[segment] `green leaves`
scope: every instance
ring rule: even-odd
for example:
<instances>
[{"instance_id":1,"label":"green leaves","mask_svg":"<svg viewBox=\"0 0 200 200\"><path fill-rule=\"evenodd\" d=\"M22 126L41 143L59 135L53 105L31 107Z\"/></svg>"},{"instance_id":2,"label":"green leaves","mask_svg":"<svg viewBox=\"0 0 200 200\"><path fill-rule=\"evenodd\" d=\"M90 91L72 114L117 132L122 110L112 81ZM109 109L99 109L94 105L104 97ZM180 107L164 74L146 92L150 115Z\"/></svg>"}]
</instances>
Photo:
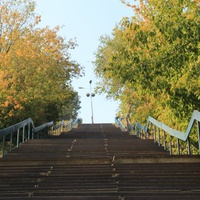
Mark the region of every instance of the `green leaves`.
<instances>
[{"instance_id":1,"label":"green leaves","mask_svg":"<svg viewBox=\"0 0 200 200\"><path fill-rule=\"evenodd\" d=\"M199 75L200 71L199 66L199 58L200 26L200 18L199 5L198 1L182 0L184 1L164 0L160 1L156 0L148 0L145 4L142 0L139 9L135 16L130 19L124 18L114 30L112 38L106 37L102 44L97 51L95 64L96 68L96 74L103 79L103 85L106 84L109 76L109 89L105 91L117 96L121 103L126 105L131 99L136 119L142 112L147 114L151 113L154 116L166 121L170 125L176 126L176 123L181 120L188 124L188 113L192 113L194 109L200 110L199 95L200 88L199 81ZM116 82L120 82L118 90L113 90L113 86ZM170 119L165 119L165 111L170 113ZM122 107L122 113L126 113L126 108ZM130 94L124 92L129 89ZM124 91L119 94L118 91ZM140 104L137 103L139 100Z\"/></svg>"}]
</instances>

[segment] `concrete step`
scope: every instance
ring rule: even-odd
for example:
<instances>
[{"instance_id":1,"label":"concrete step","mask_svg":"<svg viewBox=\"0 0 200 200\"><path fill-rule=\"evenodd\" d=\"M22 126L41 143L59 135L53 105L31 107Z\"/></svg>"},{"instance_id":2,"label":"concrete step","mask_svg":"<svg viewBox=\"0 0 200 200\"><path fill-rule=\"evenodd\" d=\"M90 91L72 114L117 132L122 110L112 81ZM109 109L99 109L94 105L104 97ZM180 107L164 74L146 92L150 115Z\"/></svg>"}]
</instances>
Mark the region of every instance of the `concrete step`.
<instances>
[{"instance_id":1,"label":"concrete step","mask_svg":"<svg viewBox=\"0 0 200 200\"><path fill-rule=\"evenodd\" d=\"M97 124L95 125L82 125L79 129L74 129L69 133L64 133L59 136L53 137L47 139L31 140L23 144L0 160L0 189L1 187L0 199L53 199L112 199L122 200L131 199L200 199L200 160L199 156L170 156L168 152L164 151L162 147L158 147L152 140L143 140L124 132L110 124Z\"/></svg>"}]
</instances>

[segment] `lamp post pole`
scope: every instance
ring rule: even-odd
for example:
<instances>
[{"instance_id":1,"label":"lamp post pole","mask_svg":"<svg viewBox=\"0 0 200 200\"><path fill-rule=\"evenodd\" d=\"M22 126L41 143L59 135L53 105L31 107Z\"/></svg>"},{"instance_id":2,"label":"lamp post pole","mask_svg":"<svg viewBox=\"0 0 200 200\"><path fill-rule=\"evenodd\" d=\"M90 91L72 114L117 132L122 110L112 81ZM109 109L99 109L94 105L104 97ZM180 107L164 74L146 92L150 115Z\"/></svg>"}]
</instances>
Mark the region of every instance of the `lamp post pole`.
<instances>
[{"instance_id":1,"label":"lamp post pole","mask_svg":"<svg viewBox=\"0 0 200 200\"><path fill-rule=\"evenodd\" d=\"M90 93L86 93L86 96L89 97L90 97L91 107L91 122L93 125L94 121L93 109L93 105L92 98L96 96L95 95L92 91L92 85L91 87L92 81L91 79L89 82L90 86L89 90L90 88ZM79 87L79 89L86 89L83 87Z\"/></svg>"},{"instance_id":2,"label":"lamp post pole","mask_svg":"<svg viewBox=\"0 0 200 200\"><path fill-rule=\"evenodd\" d=\"M90 91L91 105L91 112L92 116L91 114L91 119L92 125L94 123L93 110L93 106L92 97L96 96L94 94L93 92L92 94L92 90L91 86L92 80L89 81L90 85Z\"/></svg>"},{"instance_id":3,"label":"lamp post pole","mask_svg":"<svg viewBox=\"0 0 200 200\"><path fill-rule=\"evenodd\" d=\"M90 87L90 93L87 93L86 96L89 97L90 97L91 105L91 122L93 125L94 121L93 108L93 104L92 99L95 95L96 94L92 93L92 89L91 84L92 84L92 80L89 81Z\"/></svg>"}]
</instances>

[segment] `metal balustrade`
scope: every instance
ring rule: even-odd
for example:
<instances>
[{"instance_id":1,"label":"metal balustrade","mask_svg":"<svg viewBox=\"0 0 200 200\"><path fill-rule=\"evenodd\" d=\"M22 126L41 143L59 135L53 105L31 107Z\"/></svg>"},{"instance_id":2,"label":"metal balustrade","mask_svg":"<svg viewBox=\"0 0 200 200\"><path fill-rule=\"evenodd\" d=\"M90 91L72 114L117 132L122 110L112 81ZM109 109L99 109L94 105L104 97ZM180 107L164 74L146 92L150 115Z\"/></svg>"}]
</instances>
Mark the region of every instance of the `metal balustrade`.
<instances>
[{"instance_id":1,"label":"metal balustrade","mask_svg":"<svg viewBox=\"0 0 200 200\"><path fill-rule=\"evenodd\" d=\"M200 112L196 110L193 113L187 128L185 132L178 131L174 129L171 128L165 124L157 120L150 116L148 117L146 126L143 126L136 122L132 125L131 124L127 124L127 129L135 134L139 137L145 139L150 137L154 139L154 142L161 146L166 150L169 150L171 156L175 151L177 155L184 154L192 155L191 148L191 143L196 144L194 143L198 143L199 144L195 146L198 148L198 152L200 155ZM194 141L190 136L195 122L197 122L197 135L198 141ZM118 121L116 124L119 123Z\"/></svg>"},{"instance_id":2,"label":"metal balustrade","mask_svg":"<svg viewBox=\"0 0 200 200\"><path fill-rule=\"evenodd\" d=\"M53 121L51 122L46 123L36 127L35 128L33 120L30 118L16 124L0 130L1 154L2 158L7 152L11 152L13 148L17 147L21 144L28 140L36 138L38 139L42 137L45 137L49 135L57 135L61 133L63 131L69 131L73 128L77 127L80 122L79 118L75 121L71 120L65 124L64 121L63 121L56 125L54 125Z\"/></svg>"},{"instance_id":3,"label":"metal balustrade","mask_svg":"<svg viewBox=\"0 0 200 200\"><path fill-rule=\"evenodd\" d=\"M123 118L117 117L116 116L115 121L116 126L120 128L122 132L123 131L127 131L127 129L125 125L123 124L122 119Z\"/></svg>"}]
</instances>

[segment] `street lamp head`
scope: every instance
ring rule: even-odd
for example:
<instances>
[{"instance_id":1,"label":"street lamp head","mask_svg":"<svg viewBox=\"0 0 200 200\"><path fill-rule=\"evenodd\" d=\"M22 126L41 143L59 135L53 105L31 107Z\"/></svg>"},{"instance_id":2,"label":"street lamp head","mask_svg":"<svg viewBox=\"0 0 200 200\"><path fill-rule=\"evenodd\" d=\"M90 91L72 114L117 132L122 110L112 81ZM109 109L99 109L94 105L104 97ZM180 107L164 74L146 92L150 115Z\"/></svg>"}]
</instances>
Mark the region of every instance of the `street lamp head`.
<instances>
[{"instance_id":1,"label":"street lamp head","mask_svg":"<svg viewBox=\"0 0 200 200\"><path fill-rule=\"evenodd\" d=\"M86 93L86 96L89 97L91 95L88 93Z\"/></svg>"},{"instance_id":2,"label":"street lamp head","mask_svg":"<svg viewBox=\"0 0 200 200\"><path fill-rule=\"evenodd\" d=\"M91 96L94 97L96 95L93 93L91 93Z\"/></svg>"},{"instance_id":3,"label":"street lamp head","mask_svg":"<svg viewBox=\"0 0 200 200\"><path fill-rule=\"evenodd\" d=\"M92 80L90 80L89 82L91 85L92 81Z\"/></svg>"}]
</instances>

